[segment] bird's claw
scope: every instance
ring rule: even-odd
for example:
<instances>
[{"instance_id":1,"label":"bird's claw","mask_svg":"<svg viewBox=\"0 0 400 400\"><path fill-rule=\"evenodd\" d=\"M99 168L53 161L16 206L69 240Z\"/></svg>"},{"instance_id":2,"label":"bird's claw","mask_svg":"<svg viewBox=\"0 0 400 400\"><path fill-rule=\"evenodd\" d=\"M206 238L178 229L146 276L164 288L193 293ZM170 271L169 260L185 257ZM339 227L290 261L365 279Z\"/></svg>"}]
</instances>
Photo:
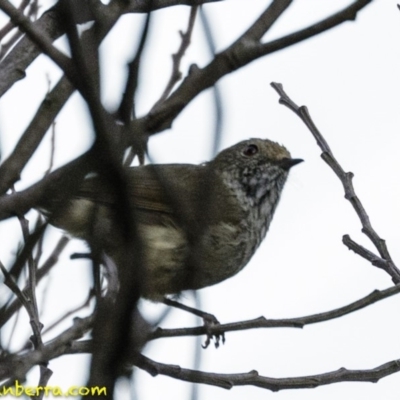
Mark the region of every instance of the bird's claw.
<instances>
[{"instance_id":1,"label":"bird's claw","mask_svg":"<svg viewBox=\"0 0 400 400\"><path fill-rule=\"evenodd\" d=\"M216 348L218 348L221 340L223 345L225 342L225 336L224 332L218 333L212 333L211 328L221 325L217 318L214 315L210 314L206 314L202 316L203 320L204 326L206 329L206 340L202 348L205 349L209 346L212 340L214 340L215 349Z\"/></svg>"}]
</instances>

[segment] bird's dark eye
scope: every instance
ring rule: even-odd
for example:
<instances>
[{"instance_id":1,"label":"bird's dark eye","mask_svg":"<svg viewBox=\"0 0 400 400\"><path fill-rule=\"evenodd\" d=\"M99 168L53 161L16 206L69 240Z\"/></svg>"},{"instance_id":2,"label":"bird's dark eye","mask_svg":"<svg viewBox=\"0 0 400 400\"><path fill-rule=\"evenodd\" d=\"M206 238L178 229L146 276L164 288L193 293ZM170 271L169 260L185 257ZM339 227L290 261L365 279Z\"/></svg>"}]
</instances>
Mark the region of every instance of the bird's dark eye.
<instances>
[{"instance_id":1,"label":"bird's dark eye","mask_svg":"<svg viewBox=\"0 0 400 400\"><path fill-rule=\"evenodd\" d=\"M254 144L250 144L244 149L243 154L246 156L252 156L258 153L258 146Z\"/></svg>"}]
</instances>

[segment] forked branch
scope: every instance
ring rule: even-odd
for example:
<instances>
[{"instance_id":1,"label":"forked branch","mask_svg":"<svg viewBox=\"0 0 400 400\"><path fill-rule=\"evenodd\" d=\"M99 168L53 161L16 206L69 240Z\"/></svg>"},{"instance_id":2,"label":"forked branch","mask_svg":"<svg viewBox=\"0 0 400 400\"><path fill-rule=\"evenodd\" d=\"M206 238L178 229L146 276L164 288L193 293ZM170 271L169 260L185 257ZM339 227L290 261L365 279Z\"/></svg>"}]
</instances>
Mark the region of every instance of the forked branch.
<instances>
[{"instance_id":1,"label":"forked branch","mask_svg":"<svg viewBox=\"0 0 400 400\"><path fill-rule=\"evenodd\" d=\"M371 262L373 265L383 269L390 275L395 284L400 283L400 272L392 260L384 239L381 238L372 227L369 217L364 207L355 192L352 180L354 174L351 172L345 172L334 156L327 142L318 129L312 119L306 106L299 106L286 94L281 83L271 83L271 86L277 91L280 96L279 102L286 106L296 114L305 124L313 135L322 151L321 158L329 165L341 182L343 186L345 194L345 198L350 202L355 210L362 225L362 231L371 241L377 250L379 254L373 257L372 253L350 239L349 235L344 235L343 240L344 244L361 256Z\"/></svg>"}]
</instances>

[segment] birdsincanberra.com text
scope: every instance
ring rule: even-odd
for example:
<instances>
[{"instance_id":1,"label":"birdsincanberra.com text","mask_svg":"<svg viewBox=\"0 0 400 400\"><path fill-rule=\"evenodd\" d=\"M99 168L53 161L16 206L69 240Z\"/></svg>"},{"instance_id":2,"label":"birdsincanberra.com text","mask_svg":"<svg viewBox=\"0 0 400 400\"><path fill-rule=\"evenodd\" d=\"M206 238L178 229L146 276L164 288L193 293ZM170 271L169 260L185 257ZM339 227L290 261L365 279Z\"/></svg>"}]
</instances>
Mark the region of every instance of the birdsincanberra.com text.
<instances>
[{"instance_id":1,"label":"birdsincanberra.com text","mask_svg":"<svg viewBox=\"0 0 400 400\"><path fill-rule=\"evenodd\" d=\"M92 387L78 386L71 386L64 390L58 386L26 386L22 385L16 380L13 387L0 387L0 397L7 396L19 397L24 396L29 396L29 397L42 395L43 394L45 398L49 396L60 397L67 397L90 396L102 396L107 395L106 387L102 387L96 386Z\"/></svg>"}]
</instances>

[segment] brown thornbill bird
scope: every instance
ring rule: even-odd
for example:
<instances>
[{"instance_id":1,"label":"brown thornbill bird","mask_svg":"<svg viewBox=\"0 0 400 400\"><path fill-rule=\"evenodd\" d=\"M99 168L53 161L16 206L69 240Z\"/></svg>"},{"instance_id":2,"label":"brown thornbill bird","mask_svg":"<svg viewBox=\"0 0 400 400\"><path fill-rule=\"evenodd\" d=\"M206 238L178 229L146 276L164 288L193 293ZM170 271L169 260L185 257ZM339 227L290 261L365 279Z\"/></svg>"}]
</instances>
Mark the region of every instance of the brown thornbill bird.
<instances>
[{"instance_id":1,"label":"brown thornbill bird","mask_svg":"<svg viewBox=\"0 0 400 400\"><path fill-rule=\"evenodd\" d=\"M248 139L222 151L211 161L200 165L182 164L170 164L150 165L129 168L127 174L127 192L134 211L133 216L141 241L145 272L142 285L142 297L155 301L162 301L165 295L178 294L182 291L191 289L196 290L216 284L235 275L246 266L268 231L290 169L303 160L291 157L285 147L266 139ZM51 207L46 207L50 223L89 243L95 238L104 252L112 258L117 266L125 256L122 239L116 221L116 194L99 176L85 178L78 192L65 205L62 212L52 213Z\"/></svg>"}]
</instances>

